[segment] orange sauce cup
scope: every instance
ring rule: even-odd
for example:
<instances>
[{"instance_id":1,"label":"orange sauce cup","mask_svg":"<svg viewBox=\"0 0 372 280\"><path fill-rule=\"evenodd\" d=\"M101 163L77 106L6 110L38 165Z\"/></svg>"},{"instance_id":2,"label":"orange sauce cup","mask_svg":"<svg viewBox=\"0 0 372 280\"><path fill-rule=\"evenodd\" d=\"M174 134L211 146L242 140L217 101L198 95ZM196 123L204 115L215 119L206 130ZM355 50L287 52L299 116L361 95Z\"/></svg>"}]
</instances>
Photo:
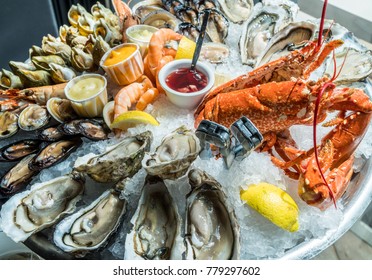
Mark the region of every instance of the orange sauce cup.
<instances>
[{"instance_id":1,"label":"orange sauce cup","mask_svg":"<svg viewBox=\"0 0 372 280\"><path fill-rule=\"evenodd\" d=\"M144 72L144 66L142 58L140 51L140 47L136 44L130 43L125 43L115 47L106 53L102 58L100 62L100 66L104 69L108 76L119 85L127 85L137 80Z\"/></svg>"}]
</instances>

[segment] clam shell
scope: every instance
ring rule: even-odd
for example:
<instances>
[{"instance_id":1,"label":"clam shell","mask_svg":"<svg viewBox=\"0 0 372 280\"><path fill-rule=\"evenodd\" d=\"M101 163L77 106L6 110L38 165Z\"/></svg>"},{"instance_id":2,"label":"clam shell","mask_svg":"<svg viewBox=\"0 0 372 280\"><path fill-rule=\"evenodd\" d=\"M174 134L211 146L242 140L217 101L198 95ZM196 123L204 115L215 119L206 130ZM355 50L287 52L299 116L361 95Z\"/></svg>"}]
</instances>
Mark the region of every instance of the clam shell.
<instances>
[{"instance_id":1,"label":"clam shell","mask_svg":"<svg viewBox=\"0 0 372 280\"><path fill-rule=\"evenodd\" d=\"M31 189L15 195L11 198L2 206L1 213L1 227L5 234L6 234L16 242L24 241L33 234L43 229L51 226L59 220L62 216L74 212L76 203L80 200L84 187L82 178L76 175L67 175L53 179L53 180L33 185Z\"/></svg>"},{"instance_id":2,"label":"clam shell","mask_svg":"<svg viewBox=\"0 0 372 280\"><path fill-rule=\"evenodd\" d=\"M17 133L19 129L18 124L18 117L15 113L7 111L3 112L0 112L0 139L2 139L10 137L16 133Z\"/></svg>"},{"instance_id":3,"label":"clam shell","mask_svg":"<svg viewBox=\"0 0 372 280\"><path fill-rule=\"evenodd\" d=\"M50 116L49 115L46 108L36 104L31 104L23 110L20 114L18 119L18 123L19 127L23 130L28 131L36 130L46 125L49 121Z\"/></svg>"},{"instance_id":4,"label":"clam shell","mask_svg":"<svg viewBox=\"0 0 372 280\"><path fill-rule=\"evenodd\" d=\"M53 97L47 101L47 109L49 113L54 119L60 123L62 123L70 121L77 118L77 116L71 105L71 102L67 99L63 99L55 97Z\"/></svg>"}]
</instances>

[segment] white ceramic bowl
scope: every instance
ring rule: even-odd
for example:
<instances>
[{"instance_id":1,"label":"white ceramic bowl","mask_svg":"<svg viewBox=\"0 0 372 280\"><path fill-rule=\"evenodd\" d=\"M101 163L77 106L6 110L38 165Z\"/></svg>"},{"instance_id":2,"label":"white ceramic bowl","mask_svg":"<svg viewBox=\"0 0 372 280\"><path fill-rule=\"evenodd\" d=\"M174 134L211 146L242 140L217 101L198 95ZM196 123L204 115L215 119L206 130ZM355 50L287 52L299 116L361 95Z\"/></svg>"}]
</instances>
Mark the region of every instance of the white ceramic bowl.
<instances>
[{"instance_id":1,"label":"white ceramic bowl","mask_svg":"<svg viewBox=\"0 0 372 280\"><path fill-rule=\"evenodd\" d=\"M196 69L206 75L208 81L206 87L199 91L191 93L182 93L172 89L165 82L168 75L176 70L180 68L189 68L191 65L191 59L181 59L179 60L175 60L168 63L160 70L158 78L159 82L161 86L172 103L181 108L189 109L193 109L197 107L207 93L210 91L214 84L215 79L214 72L211 67L204 63L198 61L196 65Z\"/></svg>"}]
</instances>

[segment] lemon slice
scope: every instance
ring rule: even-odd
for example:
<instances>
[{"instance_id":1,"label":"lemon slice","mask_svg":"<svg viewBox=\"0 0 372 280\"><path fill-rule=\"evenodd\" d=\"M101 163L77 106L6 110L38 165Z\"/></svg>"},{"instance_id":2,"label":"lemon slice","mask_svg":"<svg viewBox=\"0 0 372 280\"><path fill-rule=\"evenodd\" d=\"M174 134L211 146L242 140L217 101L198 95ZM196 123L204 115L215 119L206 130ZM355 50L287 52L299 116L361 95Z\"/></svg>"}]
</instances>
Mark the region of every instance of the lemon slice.
<instances>
[{"instance_id":1,"label":"lemon slice","mask_svg":"<svg viewBox=\"0 0 372 280\"><path fill-rule=\"evenodd\" d=\"M240 191L240 198L247 203L247 204L273 223L278 226L287 231L294 232L299 229L299 224L298 220L299 212L297 205L290 195L281 189L273 185L263 182L256 185L255 184L248 186L248 189Z\"/></svg>"},{"instance_id":2,"label":"lemon slice","mask_svg":"<svg viewBox=\"0 0 372 280\"><path fill-rule=\"evenodd\" d=\"M135 111L129 111L122 114L115 118L110 127L111 129L116 128L124 130L134 124L150 124L155 126L159 126L159 122L151 115L145 112L141 111L133 110Z\"/></svg>"},{"instance_id":3,"label":"lemon slice","mask_svg":"<svg viewBox=\"0 0 372 280\"><path fill-rule=\"evenodd\" d=\"M176 59L192 59L196 47L196 43L193 41L184 36L183 36L179 43L175 58Z\"/></svg>"}]
</instances>

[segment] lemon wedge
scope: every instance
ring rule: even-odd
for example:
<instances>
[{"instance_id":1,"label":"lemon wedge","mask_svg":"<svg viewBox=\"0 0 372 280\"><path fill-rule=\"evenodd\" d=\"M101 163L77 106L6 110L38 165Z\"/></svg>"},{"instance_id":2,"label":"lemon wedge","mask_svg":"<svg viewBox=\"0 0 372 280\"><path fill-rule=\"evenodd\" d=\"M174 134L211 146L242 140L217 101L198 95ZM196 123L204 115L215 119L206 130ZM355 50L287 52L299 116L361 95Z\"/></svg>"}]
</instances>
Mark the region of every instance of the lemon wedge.
<instances>
[{"instance_id":1,"label":"lemon wedge","mask_svg":"<svg viewBox=\"0 0 372 280\"><path fill-rule=\"evenodd\" d=\"M114 129L115 128L122 129L122 130L126 129L134 124L150 124L155 126L159 126L159 122L151 115L147 113L142 111L135 110L133 111L128 111L122 114L115 118L110 127L110 128Z\"/></svg>"},{"instance_id":2,"label":"lemon wedge","mask_svg":"<svg viewBox=\"0 0 372 280\"><path fill-rule=\"evenodd\" d=\"M179 43L175 58L176 59L192 59L196 47L196 43L193 41L184 36L183 36Z\"/></svg>"},{"instance_id":3,"label":"lemon wedge","mask_svg":"<svg viewBox=\"0 0 372 280\"><path fill-rule=\"evenodd\" d=\"M299 211L297 205L290 195L281 189L274 185L262 182L262 183L249 185L246 190L241 190L240 195L241 199L247 203L247 204L273 223L279 227L290 232L296 232L299 228Z\"/></svg>"}]
</instances>

